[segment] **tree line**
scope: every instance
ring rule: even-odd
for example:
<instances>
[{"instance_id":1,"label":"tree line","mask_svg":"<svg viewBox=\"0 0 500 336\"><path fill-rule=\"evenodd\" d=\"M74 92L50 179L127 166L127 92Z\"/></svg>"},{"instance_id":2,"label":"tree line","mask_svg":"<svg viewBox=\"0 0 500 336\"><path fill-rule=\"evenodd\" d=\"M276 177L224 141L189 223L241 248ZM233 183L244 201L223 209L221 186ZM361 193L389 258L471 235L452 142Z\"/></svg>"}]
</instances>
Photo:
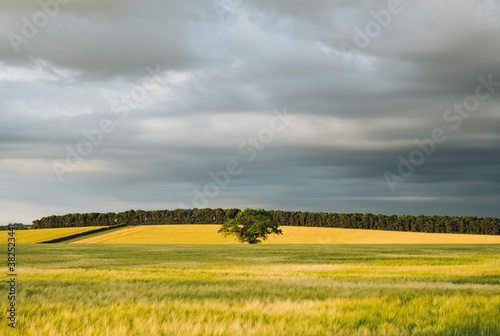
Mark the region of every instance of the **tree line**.
<instances>
[{"instance_id":1,"label":"tree line","mask_svg":"<svg viewBox=\"0 0 500 336\"><path fill-rule=\"evenodd\" d=\"M221 224L227 220L235 218L240 211L239 209L225 209L187 209L165 210L146 211L142 210L129 210L124 212L116 213L111 212L105 213L82 213L68 214L60 216L49 216L33 221L33 228L51 228L74 227L94 226L133 225L177 224Z\"/></svg>"},{"instance_id":2,"label":"tree line","mask_svg":"<svg viewBox=\"0 0 500 336\"><path fill-rule=\"evenodd\" d=\"M332 213L271 210L270 212L275 220L282 226L299 226L322 227L351 228L400 231L439 233L456 233L500 235L500 218L463 216L416 215L393 215L350 213ZM59 216L49 216L33 221L32 229L91 226L136 225L175 224L222 224L230 219L234 219L240 211L239 209L198 209L157 210L153 211L133 210L117 213L94 213L70 214Z\"/></svg>"},{"instance_id":3,"label":"tree line","mask_svg":"<svg viewBox=\"0 0 500 336\"><path fill-rule=\"evenodd\" d=\"M1 225L0 227L0 231L5 231L9 230L13 227L16 230L26 230L31 229L32 225L28 225L21 223L10 223L7 225Z\"/></svg>"},{"instance_id":4,"label":"tree line","mask_svg":"<svg viewBox=\"0 0 500 336\"><path fill-rule=\"evenodd\" d=\"M365 213L367 214L355 213L335 213L283 211L270 211L277 222L282 225L301 226L328 227L370 229L381 230L402 231L436 233L453 233L476 234L483 234L496 235L500 234L500 218L462 216L418 215L388 215Z\"/></svg>"}]
</instances>

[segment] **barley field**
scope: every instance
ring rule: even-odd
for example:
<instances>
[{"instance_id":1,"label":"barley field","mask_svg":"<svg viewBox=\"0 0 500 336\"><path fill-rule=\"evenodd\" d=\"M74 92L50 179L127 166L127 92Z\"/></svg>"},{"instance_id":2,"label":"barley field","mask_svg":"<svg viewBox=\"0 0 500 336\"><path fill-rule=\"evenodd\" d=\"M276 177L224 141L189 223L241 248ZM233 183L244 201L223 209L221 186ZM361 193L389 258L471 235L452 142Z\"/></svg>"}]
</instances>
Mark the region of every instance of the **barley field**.
<instances>
[{"instance_id":1,"label":"barley field","mask_svg":"<svg viewBox=\"0 0 500 336\"><path fill-rule=\"evenodd\" d=\"M38 243L71 235L80 233L85 232L96 229L101 228L101 227L94 226L92 227L82 227L60 228L52 228L31 230L15 230L16 243ZM8 231L0 231L0 243L6 244L8 237Z\"/></svg>"},{"instance_id":2,"label":"barley field","mask_svg":"<svg viewBox=\"0 0 500 336\"><path fill-rule=\"evenodd\" d=\"M282 226L283 236L272 235L263 244L500 244L500 236L486 235L427 233L370 230L311 227L302 227ZM221 225L206 225L152 225L131 227L74 241L73 244L239 244L233 237L224 237L217 232Z\"/></svg>"},{"instance_id":3,"label":"barley field","mask_svg":"<svg viewBox=\"0 0 500 336\"><path fill-rule=\"evenodd\" d=\"M11 331L5 319L0 325L0 335L45 335L49 336L122 335L336 335L500 335L500 244L464 245L347 245L326 244L308 245L201 245L21 244L17 250L18 265L17 328ZM8 295L1 295L2 307L6 307ZM1 282L0 287L5 294L8 284Z\"/></svg>"}]
</instances>

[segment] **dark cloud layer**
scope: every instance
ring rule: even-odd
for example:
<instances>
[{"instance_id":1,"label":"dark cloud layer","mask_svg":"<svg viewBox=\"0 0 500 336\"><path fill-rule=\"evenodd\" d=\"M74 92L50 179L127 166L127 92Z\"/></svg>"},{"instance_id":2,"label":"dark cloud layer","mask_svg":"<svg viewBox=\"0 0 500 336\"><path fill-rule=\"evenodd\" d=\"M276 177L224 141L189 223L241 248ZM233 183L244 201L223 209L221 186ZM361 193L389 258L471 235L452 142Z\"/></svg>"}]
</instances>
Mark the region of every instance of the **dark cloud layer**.
<instances>
[{"instance_id":1,"label":"dark cloud layer","mask_svg":"<svg viewBox=\"0 0 500 336\"><path fill-rule=\"evenodd\" d=\"M48 10L37 2L16 0L0 3L0 196L0 224L16 221L28 222L40 216L76 212L193 207L252 207L320 211L500 216L500 176L499 172L500 82L500 4L496 1L400 1L400 10L374 33L365 29L376 24L375 17L387 13L388 3L368 1L263 1L259 0L181 1L47 1ZM440 128L447 140L420 149L416 143L428 143L435 129ZM447 111L455 105L478 101L472 112ZM413 154L412 174L401 174L401 160L410 161ZM490 86L479 89L488 99L474 101L478 85L490 80ZM230 163L236 162L240 171L224 183ZM356 44L360 30L370 38L366 45ZM27 24L37 28L33 36L25 36ZM356 53L346 55L344 45L356 47ZM387 171L397 178L395 185L387 182ZM112 124L110 132L103 132L102 121ZM219 175L221 187L215 187L212 175ZM287 116L278 118L276 112L287 110ZM415 151L430 152L419 158Z\"/></svg>"}]
</instances>

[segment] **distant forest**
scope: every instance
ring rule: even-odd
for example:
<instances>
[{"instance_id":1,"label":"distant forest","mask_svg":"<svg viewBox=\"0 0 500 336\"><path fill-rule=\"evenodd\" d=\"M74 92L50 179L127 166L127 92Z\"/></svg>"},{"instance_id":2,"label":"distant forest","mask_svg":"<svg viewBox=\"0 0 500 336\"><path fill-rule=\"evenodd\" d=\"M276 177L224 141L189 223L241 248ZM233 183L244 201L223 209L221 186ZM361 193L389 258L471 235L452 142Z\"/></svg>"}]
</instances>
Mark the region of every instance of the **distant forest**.
<instances>
[{"instance_id":1,"label":"distant forest","mask_svg":"<svg viewBox=\"0 0 500 336\"><path fill-rule=\"evenodd\" d=\"M456 233L500 235L500 218L485 218L464 216L460 217L455 216L395 215L348 213L336 213L308 212L271 210L269 211L280 225L292 226L329 227L420 232L439 233ZM117 213L94 213L70 214L59 216L49 216L33 221L32 229L93 226L133 225L153 225L160 224L164 225L183 224L221 224L227 220L235 217L241 211L237 209L222 209L193 209L159 210L153 211L133 210Z\"/></svg>"}]
</instances>

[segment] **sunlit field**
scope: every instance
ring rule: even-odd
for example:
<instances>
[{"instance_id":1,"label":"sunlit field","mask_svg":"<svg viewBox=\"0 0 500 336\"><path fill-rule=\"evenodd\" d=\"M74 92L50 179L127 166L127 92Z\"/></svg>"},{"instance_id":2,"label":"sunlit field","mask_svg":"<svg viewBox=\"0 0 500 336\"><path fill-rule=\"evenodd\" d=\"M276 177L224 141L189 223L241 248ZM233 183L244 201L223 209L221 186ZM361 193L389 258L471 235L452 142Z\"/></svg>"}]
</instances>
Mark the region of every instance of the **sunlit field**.
<instances>
[{"instance_id":1,"label":"sunlit field","mask_svg":"<svg viewBox=\"0 0 500 336\"><path fill-rule=\"evenodd\" d=\"M102 228L94 226L95 227L82 227L60 228L39 229L33 230L16 230L15 233L16 243L37 243L41 242L55 239L92 230ZM8 233L10 231L0 231L0 243L7 243Z\"/></svg>"},{"instance_id":2,"label":"sunlit field","mask_svg":"<svg viewBox=\"0 0 500 336\"><path fill-rule=\"evenodd\" d=\"M417 335L500 335L500 245L191 245L122 245L28 244L18 246L18 268L17 327L15 332L8 329L6 320L0 324L0 335L145 335ZM6 307L8 295L2 295L2 307ZM7 293L7 283L1 282L2 293Z\"/></svg>"},{"instance_id":3,"label":"sunlit field","mask_svg":"<svg viewBox=\"0 0 500 336\"><path fill-rule=\"evenodd\" d=\"M484 244L500 244L500 236L459 234L425 233L372 230L307 227L300 227L282 226L283 235L278 236L274 235L270 236L268 240L264 241L265 244ZM158 225L138 226L102 234L92 237L75 241L72 243L81 244L202 244L239 244L233 237L226 238L217 232L221 225L207 225Z\"/></svg>"}]
</instances>

